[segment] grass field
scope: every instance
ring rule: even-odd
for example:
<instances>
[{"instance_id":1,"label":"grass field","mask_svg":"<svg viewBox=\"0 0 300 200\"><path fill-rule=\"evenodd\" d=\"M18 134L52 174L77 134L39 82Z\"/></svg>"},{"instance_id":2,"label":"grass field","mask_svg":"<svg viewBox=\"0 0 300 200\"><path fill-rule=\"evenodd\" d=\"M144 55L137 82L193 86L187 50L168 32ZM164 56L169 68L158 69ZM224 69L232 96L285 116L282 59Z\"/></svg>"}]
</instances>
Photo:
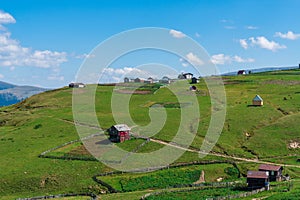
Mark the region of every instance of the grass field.
<instances>
[{"instance_id":1,"label":"grass field","mask_svg":"<svg viewBox=\"0 0 300 200\"><path fill-rule=\"evenodd\" d=\"M1 154L0 171L0 199L15 199L19 197L28 197L53 194L68 193L92 192L98 194L107 189L93 181L91 177L97 174L113 170L99 162L38 158L41 153L67 142L79 139L73 122L72 105L72 89L65 88L44 92L15 105L0 108L0 150ZM292 143L300 143L299 127L300 119L300 70L290 70L247 75L224 77L227 100L227 113L223 131L219 140L213 151L224 154L246 158L254 158L268 161L299 166L300 147L291 147ZM149 109L155 104L164 105L167 115L167 119L161 130L151 138L171 141L177 132L180 121L180 105L175 95L166 87L157 90L153 87L151 93L141 95L135 94L130 97L130 115L136 125L146 125L150 123ZM203 80L195 86L201 91L197 93L200 111L199 126L192 145L193 148L200 148L210 121L211 114L209 93ZM113 86L98 86L96 93L96 112L98 120L102 128L106 129L115 123L110 105ZM79 142L50 152L53 155L89 155L83 148ZM224 176L224 167L219 168L215 165L207 165L204 170L211 181L220 176ZM135 139L117 146L130 152L144 142L140 139ZM161 144L150 142L136 151L140 153L155 151L163 147ZM130 193L114 194L103 196L103 199L126 199L126 195L138 197L144 191ZM187 162L201 160L196 153L186 152L175 162ZM264 99L264 107L250 107L252 99L257 93ZM300 177L300 168L287 167L287 172L294 178ZM257 164L239 163L239 167L242 172L256 168ZM203 160L224 160L224 158L209 155ZM83 89L78 89L76 92L91 93L89 86ZM117 97L121 98L131 94L116 93ZM282 198L287 198L283 195L297 195L291 191L283 194ZM181 95L189 94L188 88ZM113 181L118 177L111 177ZM294 191L298 191L296 184ZM190 109L190 104L185 106ZM269 192L263 192L268 196Z\"/></svg>"}]
</instances>

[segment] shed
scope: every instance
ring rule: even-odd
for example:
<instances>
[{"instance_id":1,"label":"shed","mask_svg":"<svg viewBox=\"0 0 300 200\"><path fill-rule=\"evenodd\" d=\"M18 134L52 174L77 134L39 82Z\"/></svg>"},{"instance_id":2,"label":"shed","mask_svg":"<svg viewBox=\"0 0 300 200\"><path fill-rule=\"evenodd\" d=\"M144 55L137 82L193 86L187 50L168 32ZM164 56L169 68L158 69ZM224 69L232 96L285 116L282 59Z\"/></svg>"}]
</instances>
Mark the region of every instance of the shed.
<instances>
[{"instance_id":1,"label":"shed","mask_svg":"<svg viewBox=\"0 0 300 200\"><path fill-rule=\"evenodd\" d=\"M186 78L184 79L192 79L193 78L193 74L191 73L185 73L182 75Z\"/></svg>"},{"instance_id":2,"label":"shed","mask_svg":"<svg viewBox=\"0 0 300 200\"><path fill-rule=\"evenodd\" d=\"M263 171L268 172L269 176L269 180L270 182L273 181L281 181L282 179L282 175L283 167L281 166L275 165L261 164L259 167L259 171Z\"/></svg>"},{"instance_id":3,"label":"shed","mask_svg":"<svg viewBox=\"0 0 300 200\"><path fill-rule=\"evenodd\" d=\"M195 78L197 77L192 77L191 79L191 83L194 84L199 82L199 79Z\"/></svg>"},{"instance_id":4,"label":"shed","mask_svg":"<svg viewBox=\"0 0 300 200\"><path fill-rule=\"evenodd\" d=\"M258 95L257 95L253 98L252 103L254 106L262 106L263 104L263 99Z\"/></svg>"},{"instance_id":5,"label":"shed","mask_svg":"<svg viewBox=\"0 0 300 200\"><path fill-rule=\"evenodd\" d=\"M246 71L244 70L239 70L237 73L237 75L245 75L246 73Z\"/></svg>"},{"instance_id":6,"label":"shed","mask_svg":"<svg viewBox=\"0 0 300 200\"><path fill-rule=\"evenodd\" d=\"M127 77L124 78L124 83L127 83L131 80Z\"/></svg>"},{"instance_id":7,"label":"shed","mask_svg":"<svg viewBox=\"0 0 300 200\"><path fill-rule=\"evenodd\" d=\"M131 129L125 124L119 124L111 126L108 130L110 138L109 139L113 142L121 142L121 143L127 140L130 140L130 131Z\"/></svg>"},{"instance_id":8,"label":"shed","mask_svg":"<svg viewBox=\"0 0 300 200\"><path fill-rule=\"evenodd\" d=\"M269 179L268 172L264 171L248 171L247 174L247 182L248 188L255 189L257 189L265 187L269 184Z\"/></svg>"},{"instance_id":9,"label":"shed","mask_svg":"<svg viewBox=\"0 0 300 200\"><path fill-rule=\"evenodd\" d=\"M69 86L71 88L84 88L85 86L85 84L81 83L70 83Z\"/></svg>"}]
</instances>

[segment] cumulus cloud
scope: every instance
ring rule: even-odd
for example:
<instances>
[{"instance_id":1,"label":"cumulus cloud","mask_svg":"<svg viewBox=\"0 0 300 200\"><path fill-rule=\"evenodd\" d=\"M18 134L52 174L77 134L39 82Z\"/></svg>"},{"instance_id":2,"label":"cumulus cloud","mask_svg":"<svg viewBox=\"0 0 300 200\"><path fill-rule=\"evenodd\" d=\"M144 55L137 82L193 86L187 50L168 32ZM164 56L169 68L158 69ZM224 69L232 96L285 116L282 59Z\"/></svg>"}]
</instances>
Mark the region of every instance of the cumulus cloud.
<instances>
[{"instance_id":1,"label":"cumulus cloud","mask_svg":"<svg viewBox=\"0 0 300 200\"><path fill-rule=\"evenodd\" d=\"M5 11L0 10L0 24L3 24L16 23L16 21L13 16L12 17L9 13L3 12Z\"/></svg>"},{"instance_id":2,"label":"cumulus cloud","mask_svg":"<svg viewBox=\"0 0 300 200\"><path fill-rule=\"evenodd\" d=\"M247 39L240 39L239 42L241 46L245 49L249 48L248 47L248 44L246 40Z\"/></svg>"},{"instance_id":3,"label":"cumulus cloud","mask_svg":"<svg viewBox=\"0 0 300 200\"><path fill-rule=\"evenodd\" d=\"M186 60L193 65L200 66L198 65L203 65L204 63L199 57L191 52L186 55Z\"/></svg>"},{"instance_id":4,"label":"cumulus cloud","mask_svg":"<svg viewBox=\"0 0 300 200\"><path fill-rule=\"evenodd\" d=\"M0 74L0 79L3 79L4 77L4 75Z\"/></svg>"},{"instance_id":5,"label":"cumulus cloud","mask_svg":"<svg viewBox=\"0 0 300 200\"><path fill-rule=\"evenodd\" d=\"M254 47L255 46L265 49L273 51L276 51L280 49L283 49L288 48L284 45L282 45L274 41L271 41L267 39L267 38L263 36L258 36L260 37L251 37L247 39L240 39L239 42L242 48L247 49L249 46L250 45Z\"/></svg>"},{"instance_id":6,"label":"cumulus cloud","mask_svg":"<svg viewBox=\"0 0 300 200\"><path fill-rule=\"evenodd\" d=\"M211 62L215 64L221 65L228 64L233 62L242 63L250 63L256 61L252 58L243 58L239 56L235 55L236 56L231 56L223 54L217 54L212 56L211 57Z\"/></svg>"},{"instance_id":7,"label":"cumulus cloud","mask_svg":"<svg viewBox=\"0 0 300 200\"><path fill-rule=\"evenodd\" d=\"M295 40L299 38L300 38L300 34L293 33L292 31L288 31L287 33L276 32L275 35L275 37L279 37L284 39Z\"/></svg>"},{"instance_id":8,"label":"cumulus cloud","mask_svg":"<svg viewBox=\"0 0 300 200\"><path fill-rule=\"evenodd\" d=\"M25 66L45 68L52 68L50 67L57 68L61 64L67 61L67 53L63 52L54 51L46 50L33 50L28 47L23 47L18 40L11 38L11 33L5 29L4 31L0 32L0 66L11 67L21 66ZM0 11L0 24L15 23L15 19L8 13Z\"/></svg>"},{"instance_id":9,"label":"cumulus cloud","mask_svg":"<svg viewBox=\"0 0 300 200\"><path fill-rule=\"evenodd\" d=\"M183 33L179 31L175 30L171 29L173 30L170 30L169 32L173 37L178 38L183 38L187 36Z\"/></svg>"},{"instance_id":10,"label":"cumulus cloud","mask_svg":"<svg viewBox=\"0 0 300 200\"><path fill-rule=\"evenodd\" d=\"M281 45L278 43L274 41L271 41L264 37L265 36L261 36L259 37L254 38L254 37L249 38L250 41L253 46L257 46L261 48L267 49L272 51L276 51L280 49L285 49L286 47L285 45Z\"/></svg>"}]
</instances>

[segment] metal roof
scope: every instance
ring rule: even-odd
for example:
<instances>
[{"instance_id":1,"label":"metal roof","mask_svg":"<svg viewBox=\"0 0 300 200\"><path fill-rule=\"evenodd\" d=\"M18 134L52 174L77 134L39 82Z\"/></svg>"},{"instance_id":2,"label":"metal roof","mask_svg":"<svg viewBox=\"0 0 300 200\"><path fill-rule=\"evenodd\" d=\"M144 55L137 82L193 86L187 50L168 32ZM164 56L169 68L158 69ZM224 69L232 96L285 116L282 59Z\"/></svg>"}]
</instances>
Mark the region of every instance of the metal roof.
<instances>
[{"instance_id":1,"label":"metal roof","mask_svg":"<svg viewBox=\"0 0 300 200\"><path fill-rule=\"evenodd\" d=\"M130 131L131 129L125 124L118 124L113 126L119 131Z\"/></svg>"},{"instance_id":2,"label":"metal roof","mask_svg":"<svg viewBox=\"0 0 300 200\"><path fill-rule=\"evenodd\" d=\"M247 174L247 178L260 178L264 179L268 178L268 172L262 171L248 171Z\"/></svg>"},{"instance_id":3,"label":"metal roof","mask_svg":"<svg viewBox=\"0 0 300 200\"><path fill-rule=\"evenodd\" d=\"M274 171L279 171L281 167L282 166L274 165L262 164L259 166L259 170Z\"/></svg>"},{"instance_id":4,"label":"metal roof","mask_svg":"<svg viewBox=\"0 0 300 200\"><path fill-rule=\"evenodd\" d=\"M263 101L263 99L258 95L256 95L253 100L256 101Z\"/></svg>"}]
</instances>

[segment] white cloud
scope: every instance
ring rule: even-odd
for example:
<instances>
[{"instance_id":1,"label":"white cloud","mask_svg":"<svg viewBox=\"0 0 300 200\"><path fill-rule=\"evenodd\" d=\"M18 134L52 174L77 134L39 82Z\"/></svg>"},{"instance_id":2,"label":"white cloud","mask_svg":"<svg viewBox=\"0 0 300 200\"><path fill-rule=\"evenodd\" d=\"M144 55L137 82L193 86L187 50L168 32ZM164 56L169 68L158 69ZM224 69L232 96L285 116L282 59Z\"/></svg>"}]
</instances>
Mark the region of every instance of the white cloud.
<instances>
[{"instance_id":1,"label":"white cloud","mask_svg":"<svg viewBox=\"0 0 300 200\"><path fill-rule=\"evenodd\" d=\"M234 55L236 56L231 56L223 54L218 54L211 56L211 59L212 63L220 65L228 64L233 62L242 63L248 63L256 61L252 58L241 58L240 56Z\"/></svg>"},{"instance_id":2,"label":"white cloud","mask_svg":"<svg viewBox=\"0 0 300 200\"><path fill-rule=\"evenodd\" d=\"M248 44L246 40L247 39L240 39L239 42L241 46L245 49L249 48L248 47Z\"/></svg>"},{"instance_id":3,"label":"white cloud","mask_svg":"<svg viewBox=\"0 0 300 200\"><path fill-rule=\"evenodd\" d=\"M212 63L222 65L231 61L231 60L230 56L227 56L223 54L219 54L211 56L211 59Z\"/></svg>"},{"instance_id":4,"label":"white cloud","mask_svg":"<svg viewBox=\"0 0 300 200\"><path fill-rule=\"evenodd\" d=\"M203 65L204 63L201 59L197 57L198 56L194 54L191 52L186 55L186 60L192 64L193 65L200 66L198 65Z\"/></svg>"},{"instance_id":5,"label":"white cloud","mask_svg":"<svg viewBox=\"0 0 300 200\"><path fill-rule=\"evenodd\" d=\"M179 31L175 30L171 29L173 30L170 30L169 32L173 37L178 38L183 38L187 36L183 33Z\"/></svg>"},{"instance_id":6,"label":"white cloud","mask_svg":"<svg viewBox=\"0 0 300 200\"><path fill-rule=\"evenodd\" d=\"M236 55L232 57L232 59L234 62L243 63L250 63L256 61L252 58L244 58L246 59L239 57L241 56L238 56Z\"/></svg>"},{"instance_id":7,"label":"white cloud","mask_svg":"<svg viewBox=\"0 0 300 200\"><path fill-rule=\"evenodd\" d=\"M123 81L125 77L134 78L138 77L139 78L146 79L149 77L157 78L156 76L147 71L136 68L131 67L117 68L113 68L109 67L102 70L100 78L100 82L104 83L119 82L123 82Z\"/></svg>"},{"instance_id":8,"label":"white cloud","mask_svg":"<svg viewBox=\"0 0 300 200\"><path fill-rule=\"evenodd\" d=\"M288 31L287 33L276 32L275 35L275 37L279 37L284 39L295 40L299 38L300 38L300 34L293 33L292 31Z\"/></svg>"},{"instance_id":9,"label":"white cloud","mask_svg":"<svg viewBox=\"0 0 300 200\"><path fill-rule=\"evenodd\" d=\"M67 53L63 52L54 51L46 50L33 50L27 47L23 47L20 42L15 39L11 38L11 33L5 29L3 32L0 32L0 66L10 67L25 66L45 68L55 68L59 67L61 63L67 62ZM11 23L15 23L15 19L8 13L4 13L3 11L0 11L0 24Z\"/></svg>"},{"instance_id":10,"label":"white cloud","mask_svg":"<svg viewBox=\"0 0 300 200\"><path fill-rule=\"evenodd\" d=\"M287 47L284 45L279 45L281 44L274 42L276 41L270 41L266 38L263 36L261 36L259 37L254 38L254 37L249 38L249 40L251 43L251 45L260 47L261 48L267 49L272 51L276 51L280 49L284 49Z\"/></svg>"},{"instance_id":11,"label":"white cloud","mask_svg":"<svg viewBox=\"0 0 300 200\"><path fill-rule=\"evenodd\" d=\"M255 30L259 28L255 26L254 26L246 26L245 28L249 30Z\"/></svg>"},{"instance_id":12,"label":"white cloud","mask_svg":"<svg viewBox=\"0 0 300 200\"><path fill-rule=\"evenodd\" d=\"M17 23L16 22L16 21L13 16L10 15L10 14L0 10L0 24Z\"/></svg>"},{"instance_id":13,"label":"white cloud","mask_svg":"<svg viewBox=\"0 0 300 200\"><path fill-rule=\"evenodd\" d=\"M3 79L4 77L4 75L0 74L0 79Z\"/></svg>"}]
</instances>

